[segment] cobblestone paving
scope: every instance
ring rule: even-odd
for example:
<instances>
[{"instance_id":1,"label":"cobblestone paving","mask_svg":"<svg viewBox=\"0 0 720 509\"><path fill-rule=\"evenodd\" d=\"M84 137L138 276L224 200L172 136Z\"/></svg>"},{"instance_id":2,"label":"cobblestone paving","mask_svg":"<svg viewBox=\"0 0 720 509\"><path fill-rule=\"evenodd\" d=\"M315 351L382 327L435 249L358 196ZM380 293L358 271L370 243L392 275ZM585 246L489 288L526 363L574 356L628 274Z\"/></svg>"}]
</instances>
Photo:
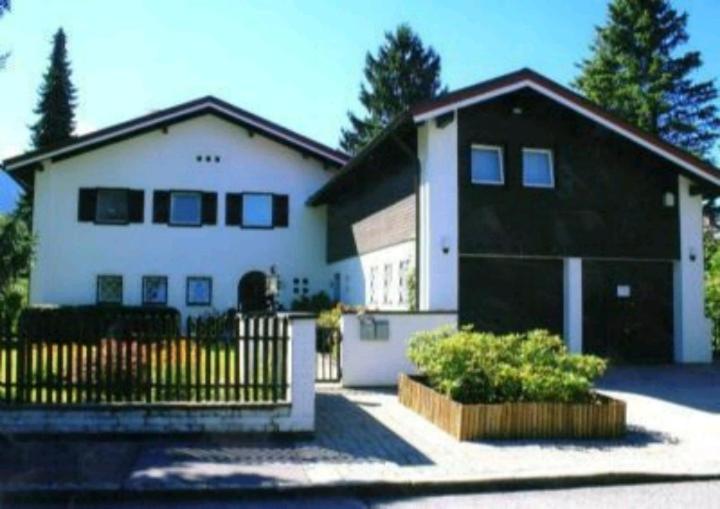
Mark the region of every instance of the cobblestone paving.
<instances>
[{"instance_id":1,"label":"cobblestone paving","mask_svg":"<svg viewBox=\"0 0 720 509\"><path fill-rule=\"evenodd\" d=\"M393 390L349 390L321 388L317 398L317 431L312 437L253 436L210 436L187 439L165 438L55 441L10 443L0 446L0 475L6 487L45 483L54 486L113 486L135 489L265 487L368 482L434 482L622 472L720 474L720 366L691 368L617 368L601 384L604 391L627 400L630 433L622 440L564 441L495 441L459 442L400 404Z\"/></svg>"}]
</instances>

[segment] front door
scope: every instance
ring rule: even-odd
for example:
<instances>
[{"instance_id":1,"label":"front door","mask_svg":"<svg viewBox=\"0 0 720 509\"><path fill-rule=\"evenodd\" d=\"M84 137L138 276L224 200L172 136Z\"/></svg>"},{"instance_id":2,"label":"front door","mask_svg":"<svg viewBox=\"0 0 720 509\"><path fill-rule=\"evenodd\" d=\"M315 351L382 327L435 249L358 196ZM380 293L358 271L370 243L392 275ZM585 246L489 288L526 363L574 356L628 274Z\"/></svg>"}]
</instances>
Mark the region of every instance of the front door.
<instances>
[{"instance_id":1,"label":"front door","mask_svg":"<svg viewBox=\"0 0 720 509\"><path fill-rule=\"evenodd\" d=\"M239 310L245 313L254 312L260 312L267 311L268 307L268 302L266 294L266 278L265 274L259 271L253 271L245 274L240 280L238 286L238 306Z\"/></svg>"}]
</instances>

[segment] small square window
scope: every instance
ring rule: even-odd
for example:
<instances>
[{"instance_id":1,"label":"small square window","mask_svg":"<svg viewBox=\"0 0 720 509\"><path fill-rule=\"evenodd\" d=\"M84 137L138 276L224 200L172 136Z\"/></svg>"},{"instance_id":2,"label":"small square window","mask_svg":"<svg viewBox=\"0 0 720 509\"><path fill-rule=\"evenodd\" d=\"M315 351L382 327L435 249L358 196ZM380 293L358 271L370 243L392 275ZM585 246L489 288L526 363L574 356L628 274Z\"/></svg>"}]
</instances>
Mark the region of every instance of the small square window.
<instances>
[{"instance_id":1,"label":"small square window","mask_svg":"<svg viewBox=\"0 0 720 509\"><path fill-rule=\"evenodd\" d=\"M195 192L171 192L170 215L170 224L175 225L185 225L192 226L201 224L201 205L202 201L201 197L201 193Z\"/></svg>"},{"instance_id":2,"label":"small square window","mask_svg":"<svg viewBox=\"0 0 720 509\"><path fill-rule=\"evenodd\" d=\"M541 149L526 149L523 149L523 185L526 187L533 187L550 188L554 187L553 159L551 150Z\"/></svg>"},{"instance_id":3,"label":"small square window","mask_svg":"<svg viewBox=\"0 0 720 509\"><path fill-rule=\"evenodd\" d=\"M167 293L167 277L163 276L146 276L142 278L142 301L143 305L166 305L168 296Z\"/></svg>"},{"instance_id":4,"label":"small square window","mask_svg":"<svg viewBox=\"0 0 720 509\"><path fill-rule=\"evenodd\" d=\"M207 306L211 305L212 299L212 279L209 277L188 277L186 284L186 303L190 306Z\"/></svg>"},{"instance_id":5,"label":"small square window","mask_svg":"<svg viewBox=\"0 0 720 509\"><path fill-rule=\"evenodd\" d=\"M504 185L503 155L503 148L496 146L473 145L471 149L471 182L477 184Z\"/></svg>"},{"instance_id":6,"label":"small square window","mask_svg":"<svg viewBox=\"0 0 720 509\"><path fill-rule=\"evenodd\" d=\"M123 298L123 280L122 276L116 275L102 275L97 277L96 300L98 304L122 304Z\"/></svg>"},{"instance_id":7,"label":"small square window","mask_svg":"<svg viewBox=\"0 0 720 509\"><path fill-rule=\"evenodd\" d=\"M260 228L269 228L273 226L273 202L271 194L260 194L248 193L243 195L243 227Z\"/></svg>"},{"instance_id":8,"label":"small square window","mask_svg":"<svg viewBox=\"0 0 720 509\"><path fill-rule=\"evenodd\" d=\"M127 190L123 189L98 189L97 193L95 217L96 222L101 223L121 224L128 222L128 199Z\"/></svg>"}]
</instances>

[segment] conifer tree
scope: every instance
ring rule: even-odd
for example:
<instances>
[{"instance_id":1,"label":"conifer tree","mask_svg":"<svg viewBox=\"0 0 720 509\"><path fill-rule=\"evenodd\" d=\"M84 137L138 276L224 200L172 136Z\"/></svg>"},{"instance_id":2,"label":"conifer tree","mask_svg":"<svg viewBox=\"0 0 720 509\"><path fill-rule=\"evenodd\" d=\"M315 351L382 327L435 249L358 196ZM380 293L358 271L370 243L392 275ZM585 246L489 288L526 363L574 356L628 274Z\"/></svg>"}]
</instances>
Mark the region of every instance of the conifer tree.
<instances>
[{"instance_id":1,"label":"conifer tree","mask_svg":"<svg viewBox=\"0 0 720 509\"><path fill-rule=\"evenodd\" d=\"M400 24L394 32L385 32L385 40L375 55L367 52L364 73L366 82L361 84L360 101L366 111L365 117L361 118L351 112L347 112L351 127L342 129L340 144L343 150L354 155L396 116L415 103L435 97L445 91L440 79L441 64L440 57L432 47L425 47L417 34L406 24Z\"/></svg>"},{"instance_id":2,"label":"conifer tree","mask_svg":"<svg viewBox=\"0 0 720 509\"><path fill-rule=\"evenodd\" d=\"M579 65L581 73L573 84L588 98L639 127L699 156L707 158L717 139L720 119L715 101L718 95L714 81L696 81L692 76L703 64L698 51L680 51L681 46L688 42L687 13L678 13L667 0L613 0L609 3L607 20L604 26L596 27L596 38L590 48L593 54Z\"/></svg>"},{"instance_id":3,"label":"conifer tree","mask_svg":"<svg viewBox=\"0 0 720 509\"><path fill-rule=\"evenodd\" d=\"M10 0L0 0L0 19L4 13L10 10ZM0 53L0 69L3 68L8 55L7 53Z\"/></svg>"},{"instance_id":4,"label":"conifer tree","mask_svg":"<svg viewBox=\"0 0 720 509\"><path fill-rule=\"evenodd\" d=\"M76 96L76 91L71 81L71 71L66 48L66 35L61 27L54 36L50 64L43 78L43 82L40 87L38 105L34 111L39 117L38 121L31 127L32 135L32 145L36 148L43 148L63 142L71 138L75 127L75 117L74 112Z\"/></svg>"}]
</instances>

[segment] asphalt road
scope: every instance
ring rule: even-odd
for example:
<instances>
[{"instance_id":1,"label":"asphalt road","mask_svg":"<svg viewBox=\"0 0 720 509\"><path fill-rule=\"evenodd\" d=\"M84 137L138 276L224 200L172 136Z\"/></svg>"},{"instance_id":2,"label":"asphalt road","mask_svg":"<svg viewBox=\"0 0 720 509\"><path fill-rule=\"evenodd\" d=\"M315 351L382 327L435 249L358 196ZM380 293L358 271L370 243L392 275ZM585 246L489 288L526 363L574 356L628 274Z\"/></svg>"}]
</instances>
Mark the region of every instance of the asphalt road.
<instances>
[{"instance_id":1,"label":"asphalt road","mask_svg":"<svg viewBox=\"0 0 720 509\"><path fill-rule=\"evenodd\" d=\"M433 496L398 499L373 499L365 500L349 497L340 497L301 499L297 498L247 501L242 499L141 501L80 503L73 501L62 503L35 503L9 504L0 502L0 508L13 507L23 508L124 509L149 507L163 509L225 509L238 507L256 509L282 508L323 509L359 509L372 508L395 509L451 509L480 507L487 508L500 507L504 509L547 508L557 509L570 508L618 508L631 507L635 509L658 509L684 507L699 509L720 507L720 481L706 482L693 482L549 490Z\"/></svg>"}]
</instances>

